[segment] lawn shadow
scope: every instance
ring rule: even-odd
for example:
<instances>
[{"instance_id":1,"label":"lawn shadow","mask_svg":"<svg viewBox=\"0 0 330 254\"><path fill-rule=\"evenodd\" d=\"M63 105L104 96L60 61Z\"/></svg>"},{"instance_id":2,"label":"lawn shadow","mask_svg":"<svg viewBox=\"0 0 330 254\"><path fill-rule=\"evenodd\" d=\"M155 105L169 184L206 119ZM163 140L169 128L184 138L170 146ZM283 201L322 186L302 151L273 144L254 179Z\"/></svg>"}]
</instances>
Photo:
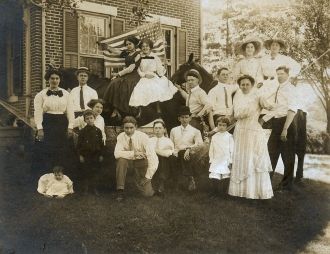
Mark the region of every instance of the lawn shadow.
<instances>
[{"instance_id":1,"label":"lawn shadow","mask_svg":"<svg viewBox=\"0 0 330 254\"><path fill-rule=\"evenodd\" d=\"M55 200L44 198L36 192L38 173L31 171L29 162L15 153L7 154L1 153L0 161L0 253L54 253L201 253L295 253L303 249L312 240L321 236L330 219L330 186L322 183L306 180L303 186L297 187L294 192L278 194L271 200L249 200L230 197L224 193L217 196L210 196L210 186L206 172L202 174L198 182L199 191L191 195L183 190L176 191L168 190L165 197L142 198L137 192L134 186L132 174L128 174L128 184L125 202L119 203L115 201L115 193L106 188L102 189L101 196L75 194L62 200ZM276 174L273 180L274 186L279 181L280 176ZM104 175L113 175L113 172L105 172Z\"/></svg>"}]
</instances>

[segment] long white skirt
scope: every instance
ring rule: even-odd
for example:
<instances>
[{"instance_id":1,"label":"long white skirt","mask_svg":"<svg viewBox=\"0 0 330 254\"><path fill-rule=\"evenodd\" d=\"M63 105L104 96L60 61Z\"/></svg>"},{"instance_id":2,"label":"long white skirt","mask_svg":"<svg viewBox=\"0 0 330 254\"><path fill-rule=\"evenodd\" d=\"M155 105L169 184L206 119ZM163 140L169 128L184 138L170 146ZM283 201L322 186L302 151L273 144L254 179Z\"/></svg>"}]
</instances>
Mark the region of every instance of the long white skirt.
<instances>
[{"instance_id":1,"label":"long white skirt","mask_svg":"<svg viewBox=\"0 0 330 254\"><path fill-rule=\"evenodd\" d=\"M173 84L173 83L164 76L160 77L156 76L151 79L145 78L141 78L137 85L136 85L130 98L129 105L134 107L141 106L146 106L154 102L158 101L163 102L172 99L174 94L177 92L177 88Z\"/></svg>"}]
</instances>

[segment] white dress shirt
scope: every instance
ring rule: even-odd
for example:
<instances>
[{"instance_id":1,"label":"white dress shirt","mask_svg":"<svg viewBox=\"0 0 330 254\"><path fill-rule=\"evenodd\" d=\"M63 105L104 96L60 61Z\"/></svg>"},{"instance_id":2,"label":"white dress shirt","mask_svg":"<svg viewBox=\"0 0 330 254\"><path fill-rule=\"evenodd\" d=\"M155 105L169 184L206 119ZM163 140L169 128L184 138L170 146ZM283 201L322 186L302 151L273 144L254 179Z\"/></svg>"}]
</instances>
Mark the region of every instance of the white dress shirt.
<instances>
[{"instance_id":1,"label":"white dress shirt","mask_svg":"<svg viewBox=\"0 0 330 254\"><path fill-rule=\"evenodd\" d=\"M211 104L210 103L207 95L205 91L198 86L197 86L190 90L190 93L187 94L186 105L189 107L192 114L192 116L195 116L206 106L208 110L209 109L211 108Z\"/></svg>"},{"instance_id":2,"label":"white dress shirt","mask_svg":"<svg viewBox=\"0 0 330 254\"><path fill-rule=\"evenodd\" d=\"M88 104L90 100L94 99L98 99L98 96L97 91L87 85L84 85L83 88L83 94L85 109L89 109L90 108L86 105ZM78 112L82 111L82 110L80 106L80 94L81 86L79 86L74 88L73 88L70 93L70 97L72 100L74 108L74 112Z\"/></svg>"},{"instance_id":3,"label":"white dress shirt","mask_svg":"<svg viewBox=\"0 0 330 254\"><path fill-rule=\"evenodd\" d=\"M65 196L65 195L73 193L73 184L71 180L65 174L61 180L57 180L55 177L54 173L50 173L42 176L40 178L38 182L38 186L37 190L40 194L54 196L54 195L61 196Z\"/></svg>"},{"instance_id":4,"label":"white dress shirt","mask_svg":"<svg viewBox=\"0 0 330 254\"><path fill-rule=\"evenodd\" d=\"M149 139L148 135L140 131L135 130L134 134L130 137L124 132L120 133L117 137L117 141L114 152L115 159L123 158L129 160L135 160L134 153L137 152L142 152L146 154L148 162L148 166L147 171L145 177L151 179L157 169L158 165L158 158L154 150L150 147L149 143ZM130 150L129 145L129 141L131 137L132 143L132 150Z\"/></svg>"},{"instance_id":5,"label":"white dress shirt","mask_svg":"<svg viewBox=\"0 0 330 254\"><path fill-rule=\"evenodd\" d=\"M174 145L171 139L167 137L163 136L159 138L157 137L151 137L149 140L150 147L156 151L158 155L165 157L168 157L172 155L174 151Z\"/></svg>"},{"instance_id":6,"label":"white dress shirt","mask_svg":"<svg viewBox=\"0 0 330 254\"><path fill-rule=\"evenodd\" d=\"M69 93L65 90L61 88L57 89L63 92L63 96L61 97L54 95L49 96L46 94L49 89L50 88L46 88L41 91L35 96L34 101L34 120L36 124L38 130L43 129L42 123L43 121L43 113L56 114L66 114L68 119L69 125L68 123L68 128L73 129L74 115L72 102L69 97Z\"/></svg>"},{"instance_id":7,"label":"white dress shirt","mask_svg":"<svg viewBox=\"0 0 330 254\"><path fill-rule=\"evenodd\" d=\"M296 87L289 82L289 80L287 80L287 81L283 83L278 85L276 92L271 96L272 97L267 99L267 103L273 105L273 109L262 118L266 121L267 121L273 117L276 118L286 117L289 110L290 110L296 113L299 107L299 106L296 99Z\"/></svg>"},{"instance_id":8,"label":"white dress shirt","mask_svg":"<svg viewBox=\"0 0 330 254\"><path fill-rule=\"evenodd\" d=\"M263 75L268 77L272 77L277 78L276 69L281 66L285 66L289 69L289 73L290 77L296 77L299 73L301 69L301 68L300 64L290 57L285 55L279 54L273 59L272 58L270 54L266 55L261 58L261 67Z\"/></svg>"},{"instance_id":9,"label":"white dress shirt","mask_svg":"<svg viewBox=\"0 0 330 254\"><path fill-rule=\"evenodd\" d=\"M175 156L181 150L194 147L203 144L201 133L198 129L195 128L190 125L188 125L184 128L181 124L180 126L175 127L171 130L170 134L170 138L174 144L174 149Z\"/></svg>"},{"instance_id":10,"label":"white dress shirt","mask_svg":"<svg viewBox=\"0 0 330 254\"><path fill-rule=\"evenodd\" d=\"M211 104L213 108L213 114L216 115L224 115L228 116L232 115L233 111L233 101L232 97L235 92L240 88L237 84L225 84L218 82L218 84L213 88L209 91L208 96Z\"/></svg>"},{"instance_id":11,"label":"white dress shirt","mask_svg":"<svg viewBox=\"0 0 330 254\"><path fill-rule=\"evenodd\" d=\"M97 115L95 119L94 125L100 129L102 133L102 138L105 144L106 139L105 128L105 124L104 119L101 115ZM83 129L87 124L84 120L84 118L85 117L81 116L76 118L75 117L73 127L75 128L79 128L79 130Z\"/></svg>"}]
</instances>

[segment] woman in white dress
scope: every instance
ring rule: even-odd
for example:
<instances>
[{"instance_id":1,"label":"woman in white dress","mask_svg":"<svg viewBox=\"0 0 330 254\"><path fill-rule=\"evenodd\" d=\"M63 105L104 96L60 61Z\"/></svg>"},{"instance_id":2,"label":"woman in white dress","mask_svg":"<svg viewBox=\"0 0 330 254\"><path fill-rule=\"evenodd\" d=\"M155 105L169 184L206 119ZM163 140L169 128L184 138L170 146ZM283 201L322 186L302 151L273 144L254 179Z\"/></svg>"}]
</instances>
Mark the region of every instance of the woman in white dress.
<instances>
[{"instance_id":1,"label":"woman in white dress","mask_svg":"<svg viewBox=\"0 0 330 254\"><path fill-rule=\"evenodd\" d=\"M164 76L166 71L161 62L160 58L155 54L150 51L153 47L153 42L148 39L142 39L140 44L141 50L141 62L137 71L141 78L137 85L136 85L130 98L129 105L135 107L146 106L154 102L161 102L165 101L170 100L177 91L177 89L170 80L169 80ZM158 113L160 113L159 103L158 105Z\"/></svg>"},{"instance_id":2,"label":"woman in white dress","mask_svg":"<svg viewBox=\"0 0 330 254\"><path fill-rule=\"evenodd\" d=\"M254 78L257 84L262 83L263 79L260 57L256 57L260 51L261 47L261 42L257 39L248 39L241 44L240 49L242 55L244 55L244 58L239 61L234 67L233 74L234 72L234 79L236 80L243 75L249 75Z\"/></svg>"},{"instance_id":3,"label":"woman in white dress","mask_svg":"<svg viewBox=\"0 0 330 254\"><path fill-rule=\"evenodd\" d=\"M234 144L233 163L231 173L229 189L229 195L248 198L251 199L269 199L273 196L273 192L269 172L272 171L271 163L267 147L267 140L262 128L258 122L258 118L261 110L261 106L266 107L265 103L259 96L256 88L253 87L255 82L251 76L246 75L238 78L238 83L240 87L240 91L235 94L234 101L234 116L237 120L237 122L234 133Z\"/></svg>"}]
</instances>

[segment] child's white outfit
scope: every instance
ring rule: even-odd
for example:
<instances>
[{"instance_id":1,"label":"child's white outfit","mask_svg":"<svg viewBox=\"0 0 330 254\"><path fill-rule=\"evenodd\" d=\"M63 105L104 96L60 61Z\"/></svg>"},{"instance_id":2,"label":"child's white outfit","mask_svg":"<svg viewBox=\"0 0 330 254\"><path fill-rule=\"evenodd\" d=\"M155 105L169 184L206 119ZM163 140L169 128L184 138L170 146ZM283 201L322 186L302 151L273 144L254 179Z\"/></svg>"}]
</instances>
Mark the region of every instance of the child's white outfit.
<instances>
[{"instance_id":1,"label":"child's white outfit","mask_svg":"<svg viewBox=\"0 0 330 254\"><path fill-rule=\"evenodd\" d=\"M177 88L173 84L173 83L164 76L166 71L161 62L160 58L154 53L150 53L149 55L145 55L141 54L141 60L139 68L137 70L141 78L135 87L130 98L129 105L135 107L142 106L146 106L154 102L158 101L163 102L172 99L173 95L177 92ZM148 78L144 77L148 74L153 76L153 78Z\"/></svg>"},{"instance_id":2,"label":"child's white outfit","mask_svg":"<svg viewBox=\"0 0 330 254\"><path fill-rule=\"evenodd\" d=\"M216 179L220 180L225 178L229 178L230 174L229 164L232 163L232 159L234 144L233 136L227 132L219 132L214 135L211 140L209 152L210 163L211 163L209 170L210 174L209 173L209 178Z\"/></svg>"},{"instance_id":3,"label":"child's white outfit","mask_svg":"<svg viewBox=\"0 0 330 254\"><path fill-rule=\"evenodd\" d=\"M58 196L63 197L69 194L70 194L74 193L73 188L73 183L65 174L61 180L57 180L55 177L54 173L50 173L42 176L40 178L38 182L38 188L37 190L40 194L44 195L53 196Z\"/></svg>"}]
</instances>

